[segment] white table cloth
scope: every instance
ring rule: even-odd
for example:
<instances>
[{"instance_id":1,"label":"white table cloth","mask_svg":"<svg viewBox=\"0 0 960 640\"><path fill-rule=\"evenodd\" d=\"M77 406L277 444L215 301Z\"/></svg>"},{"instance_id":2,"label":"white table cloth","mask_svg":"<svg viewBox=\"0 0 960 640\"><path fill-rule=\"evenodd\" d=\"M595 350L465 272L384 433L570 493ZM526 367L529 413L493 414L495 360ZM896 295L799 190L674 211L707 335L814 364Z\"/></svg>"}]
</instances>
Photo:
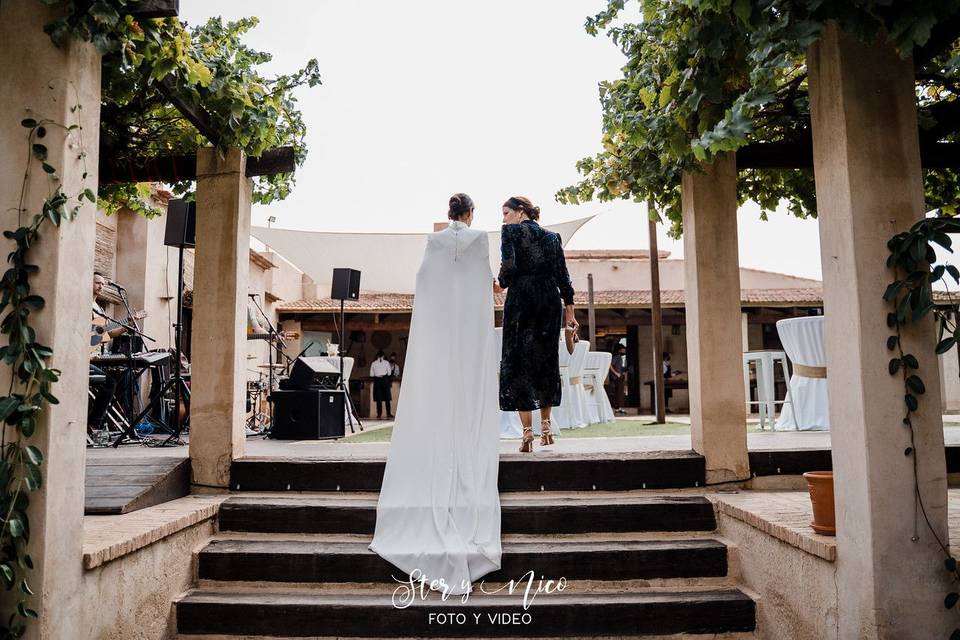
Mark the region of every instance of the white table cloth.
<instances>
[{"instance_id":1,"label":"white table cloth","mask_svg":"<svg viewBox=\"0 0 960 640\"><path fill-rule=\"evenodd\" d=\"M584 341L577 342L572 353L564 364L562 356L567 353L565 344L561 341L560 345L561 361L560 373L561 377L561 404L553 409L551 416L553 425L558 429L580 428L587 425L586 414L586 397L582 378L583 370L590 344Z\"/></svg>"},{"instance_id":2,"label":"white table cloth","mask_svg":"<svg viewBox=\"0 0 960 640\"><path fill-rule=\"evenodd\" d=\"M777 321L777 330L787 356L794 365L794 371L788 385L788 396L789 404L785 404L775 425L775 430L789 430L822 431L830 429L828 394L826 377L811 377L797 372L798 367L812 367L825 370L826 364L824 341L824 316L812 316Z\"/></svg>"},{"instance_id":3,"label":"white table cloth","mask_svg":"<svg viewBox=\"0 0 960 640\"><path fill-rule=\"evenodd\" d=\"M612 354L608 352L598 352L590 351L587 356L584 368L583 379L586 396L587 423L592 424L606 423L614 421L615 416L604 386L612 360Z\"/></svg>"}]
</instances>

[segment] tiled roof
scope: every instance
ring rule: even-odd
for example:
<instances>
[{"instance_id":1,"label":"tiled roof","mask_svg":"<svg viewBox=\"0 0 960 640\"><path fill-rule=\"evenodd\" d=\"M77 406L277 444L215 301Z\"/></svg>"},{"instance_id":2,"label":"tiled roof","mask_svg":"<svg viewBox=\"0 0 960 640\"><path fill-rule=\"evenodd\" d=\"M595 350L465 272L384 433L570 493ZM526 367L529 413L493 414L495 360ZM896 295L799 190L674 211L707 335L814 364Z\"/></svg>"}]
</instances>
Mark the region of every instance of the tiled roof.
<instances>
[{"instance_id":1,"label":"tiled roof","mask_svg":"<svg viewBox=\"0 0 960 640\"><path fill-rule=\"evenodd\" d=\"M566 260L649 260L651 255L649 250L605 250L592 249L588 250L564 250ZM665 259L671 255L669 251L662 250L658 250L658 258Z\"/></svg>"},{"instance_id":2,"label":"tiled roof","mask_svg":"<svg viewBox=\"0 0 960 640\"><path fill-rule=\"evenodd\" d=\"M746 289L741 291L741 301L746 304L819 306L822 302L822 292L820 287L767 289ZM353 313L364 312L375 313L410 312L413 307L414 294L394 293L370 293L361 295L360 301L347 301L344 308ZM647 290L613 290L609 291L596 291L594 299L596 308L614 308L647 307L651 305L651 292ZM287 301L275 306L278 311L288 313L321 313L339 310L340 301L327 298L320 299ZM683 306L685 302L685 292L681 290L661 291L661 303L666 306ZM582 307L587 305L588 292L578 291L575 295L575 305ZM496 294L495 299L496 307L502 308L505 294Z\"/></svg>"}]
</instances>

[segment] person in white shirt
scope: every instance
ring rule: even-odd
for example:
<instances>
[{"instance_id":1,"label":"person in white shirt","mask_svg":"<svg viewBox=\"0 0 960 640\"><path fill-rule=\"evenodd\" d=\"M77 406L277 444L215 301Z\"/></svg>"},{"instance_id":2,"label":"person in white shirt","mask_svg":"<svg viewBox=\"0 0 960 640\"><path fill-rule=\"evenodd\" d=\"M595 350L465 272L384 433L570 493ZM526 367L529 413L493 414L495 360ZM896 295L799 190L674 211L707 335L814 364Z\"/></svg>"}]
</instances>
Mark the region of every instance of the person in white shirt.
<instances>
[{"instance_id":1,"label":"person in white shirt","mask_svg":"<svg viewBox=\"0 0 960 640\"><path fill-rule=\"evenodd\" d=\"M370 376L374 378L373 389L374 400L377 406L377 419L382 419L383 415L383 404L386 404L386 414L388 419L393 419L391 404L391 385L392 365L385 359L383 350L379 350L376 355L376 359L372 364L370 370Z\"/></svg>"}]
</instances>

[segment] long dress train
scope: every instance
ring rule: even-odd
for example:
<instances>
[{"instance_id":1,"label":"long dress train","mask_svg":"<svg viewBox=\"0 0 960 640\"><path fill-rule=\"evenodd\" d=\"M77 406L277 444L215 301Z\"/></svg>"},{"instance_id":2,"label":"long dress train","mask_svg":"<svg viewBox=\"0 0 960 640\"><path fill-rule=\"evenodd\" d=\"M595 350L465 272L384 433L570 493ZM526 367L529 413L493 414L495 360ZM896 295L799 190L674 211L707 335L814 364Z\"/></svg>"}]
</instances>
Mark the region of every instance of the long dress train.
<instances>
[{"instance_id":1,"label":"long dress train","mask_svg":"<svg viewBox=\"0 0 960 640\"><path fill-rule=\"evenodd\" d=\"M376 531L370 548L408 575L395 576L404 582L411 576L443 581L441 589L454 596L471 591L471 583L501 566L500 505L497 483L499 455L497 370L491 273L487 234L455 221L448 228L430 236L418 274L403 383L377 509Z\"/></svg>"}]
</instances>

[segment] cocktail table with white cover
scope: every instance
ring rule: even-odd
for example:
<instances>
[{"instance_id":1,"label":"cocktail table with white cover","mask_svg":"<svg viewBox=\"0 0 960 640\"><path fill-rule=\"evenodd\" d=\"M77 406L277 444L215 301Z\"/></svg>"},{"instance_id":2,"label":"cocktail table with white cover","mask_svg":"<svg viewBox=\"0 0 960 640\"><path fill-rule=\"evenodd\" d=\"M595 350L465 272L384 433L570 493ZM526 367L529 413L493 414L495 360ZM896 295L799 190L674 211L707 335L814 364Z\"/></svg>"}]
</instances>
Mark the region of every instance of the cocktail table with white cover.
<instances>
[{"instance_id":1,"label":"cocktail table with white cover","mask_svg":"<svg viewBox=\"0 0 960 640\"><path fill-rule=\"evenodd\" d=\"M793 365L793 373L788 384L788 396L793 410L782 410L775 426L775 430L792 430L821 431L830 429L826 360L824 341L824 316L809 316L778 321L776 326L785 352Z\"/></svg>"},{"instance_id":2,"label":"cocktail table with white cover","mask_svg":"<svg viewBox=\"0 0 960 640\"><path fill-rule=\"evenodd\" d=\"M604 386L612 360L612 354L608 352L600 352L590 351L587 355L583 373L583 382L586 395L586 421L590 424L598 424L612 422L615 418L612 407L605 391Z\"/></svg>"}]
</instances>

